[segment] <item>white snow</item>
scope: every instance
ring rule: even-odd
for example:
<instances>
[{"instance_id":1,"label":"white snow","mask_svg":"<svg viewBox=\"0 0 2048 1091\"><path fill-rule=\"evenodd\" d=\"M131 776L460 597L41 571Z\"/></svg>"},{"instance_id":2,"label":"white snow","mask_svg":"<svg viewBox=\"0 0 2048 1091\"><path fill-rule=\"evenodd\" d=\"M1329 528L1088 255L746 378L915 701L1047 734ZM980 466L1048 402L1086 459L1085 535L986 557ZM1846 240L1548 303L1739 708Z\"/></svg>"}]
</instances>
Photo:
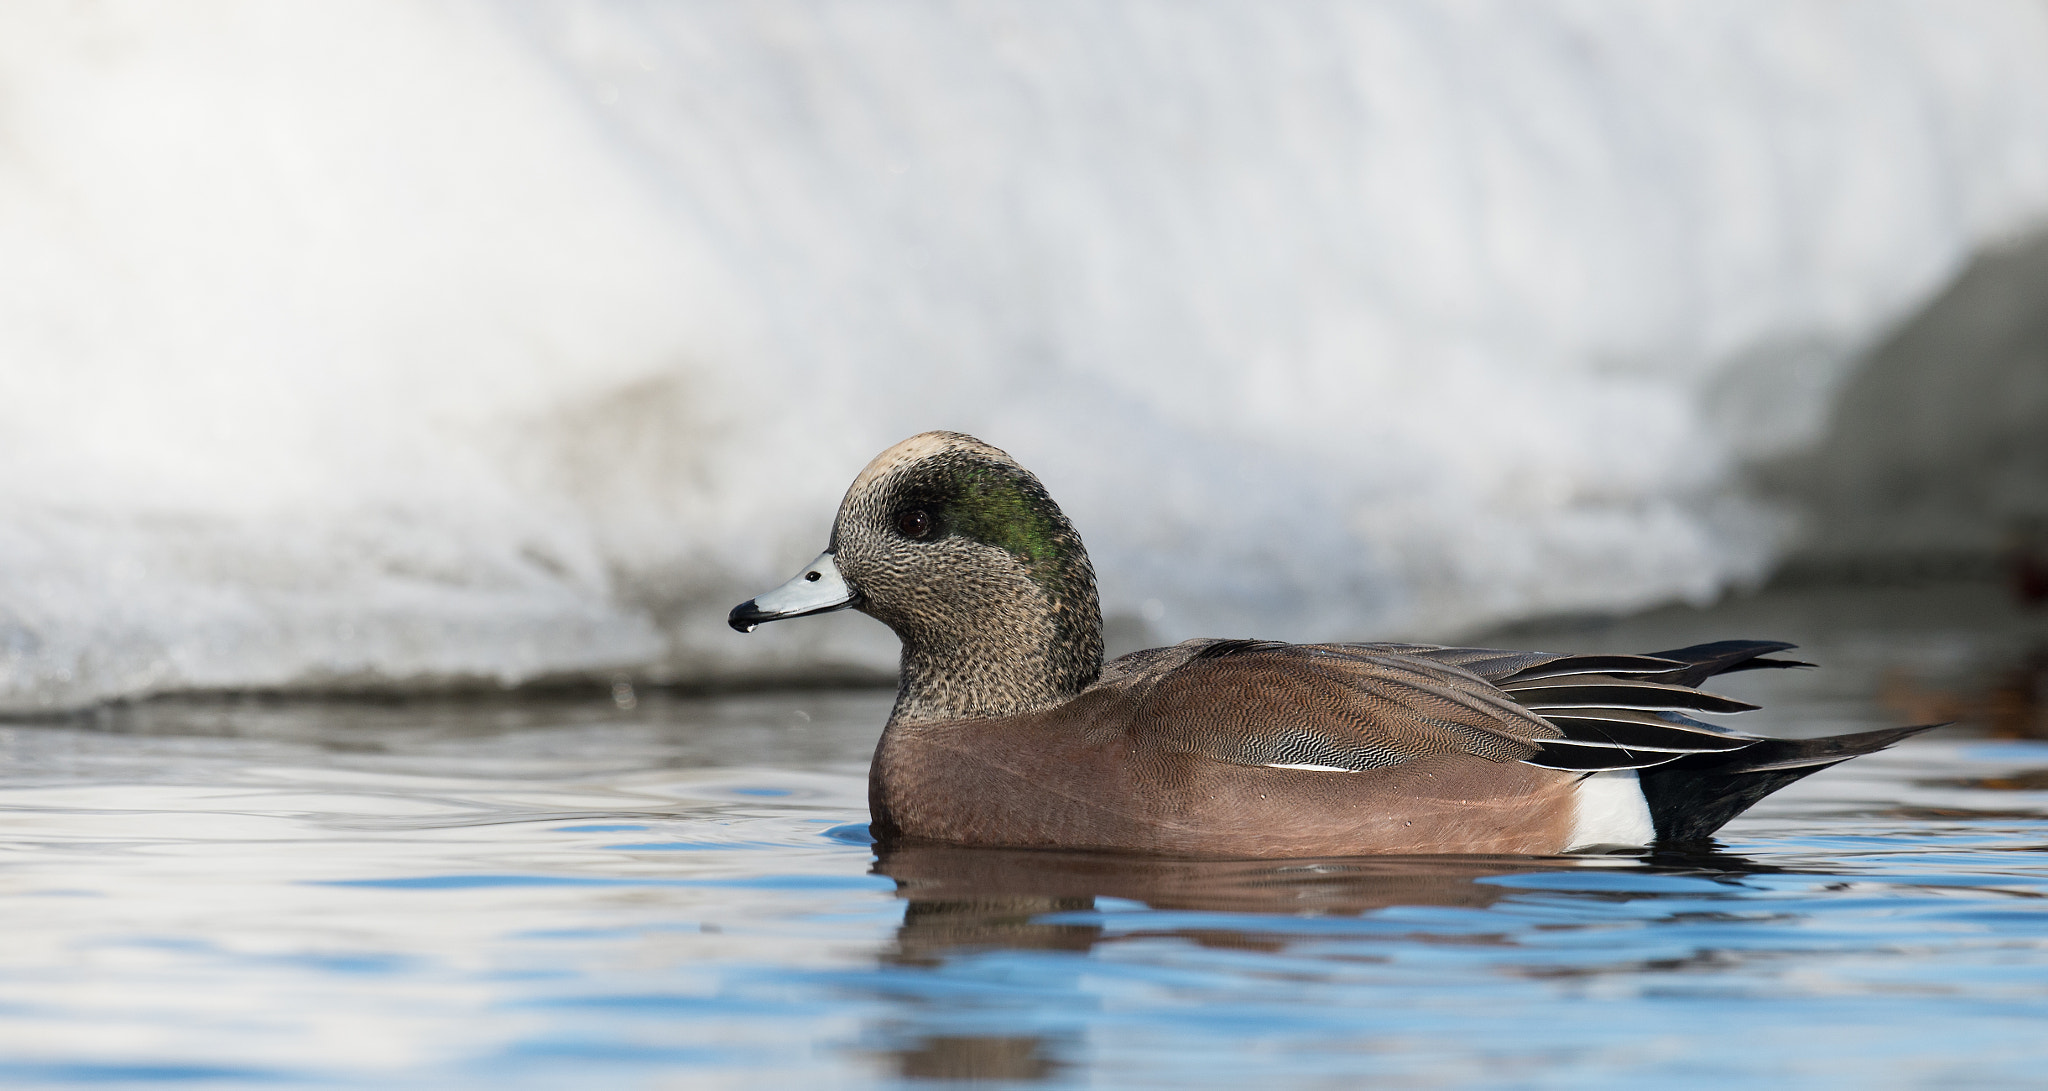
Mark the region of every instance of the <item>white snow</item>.
<instances>
[{"instance_id":1,"label":"white snow","mask_svg":"<svg viewBox=\"0 0 2048 1091\"><path fill-rule=\"evenodd\" d=\"M928 427L972 431L1034 467L1086 535L1110 613L1158 638L1436 635L1530 613L1706 598L1768 570L1784 523L1741 489L1743 463L1810 443L1852 354L1934 292L1975 248L2036 224L2048 209L2048 10L2036 3L1248 4L1180 0L977 3L220 3L0 8L0 708L61 706L171 689L519 679L620 668L671 678L890 660L870 621L839 616L729 633L724 610L779 583L821 547L839 492L875 451Z\"/></svg>"}]
</instances>

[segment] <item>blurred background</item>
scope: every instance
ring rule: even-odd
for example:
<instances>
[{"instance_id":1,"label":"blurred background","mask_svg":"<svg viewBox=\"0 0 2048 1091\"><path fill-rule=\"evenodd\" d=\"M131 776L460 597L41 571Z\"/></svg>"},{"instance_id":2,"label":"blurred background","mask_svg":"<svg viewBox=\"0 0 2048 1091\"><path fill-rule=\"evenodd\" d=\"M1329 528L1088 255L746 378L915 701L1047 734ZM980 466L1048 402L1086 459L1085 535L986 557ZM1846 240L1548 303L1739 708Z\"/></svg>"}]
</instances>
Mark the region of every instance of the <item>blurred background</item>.
<instances>
[{"instance_id":1,"label":"blurred background","mask_svg":"<svg viewBox=\"0 0 2048 1091\"><path fill-rule=\"evenodd\" d=\"M0 9L0 712L194 690L422 690L614 679L704 686L887 676L894 638L846 614L737 637L722 622L732 604L784 580L822 547L840 492L875 451L926 428L974 432L1037 472L1086 537L1119 647L1203 635L1448 639L1527 620L1704 603L1777 581L2001 579L2048 597L2048 13L2040 0L1925 3L905 2L12 3Z\"/></svg>"}]
</instances>

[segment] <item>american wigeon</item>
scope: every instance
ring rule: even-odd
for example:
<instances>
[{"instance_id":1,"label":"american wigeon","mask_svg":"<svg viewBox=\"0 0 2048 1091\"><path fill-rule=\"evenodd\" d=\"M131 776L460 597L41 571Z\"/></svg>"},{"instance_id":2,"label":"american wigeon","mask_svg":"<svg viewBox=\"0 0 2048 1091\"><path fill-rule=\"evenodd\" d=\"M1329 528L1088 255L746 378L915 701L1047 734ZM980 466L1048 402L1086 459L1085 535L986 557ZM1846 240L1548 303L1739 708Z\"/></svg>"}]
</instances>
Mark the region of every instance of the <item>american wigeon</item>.
<instances>
[{"instance_id":1,"label":"american wigeon","mask_svg":"<svg viewBox=\"0 0 2048 1091\"><path fill-rule=\"evenodd\" d=\"M1000 450L964 434L930 431L885 450L857 476L840 506L827 550L787 584L733 609L729 623L744 633L762 622L855 607L890 626L902 640L898 697L871 764L872 829L879 839L1243 857L1448 853L1541 854L1703 839L1770 792L1826 766L1882 748L1923 728L1897 728L1820 739L1782 740L1732 733L1689 716L1755 707L1693 688L1716 673L1802 665L1767 657L1790 644L1732 640L1646 655L1578 655L1382 643L1310 644L1207 638L1134 653L1105 664L1095 577L1079 536L1036 478Z\"/></svg>"}]
</instances>

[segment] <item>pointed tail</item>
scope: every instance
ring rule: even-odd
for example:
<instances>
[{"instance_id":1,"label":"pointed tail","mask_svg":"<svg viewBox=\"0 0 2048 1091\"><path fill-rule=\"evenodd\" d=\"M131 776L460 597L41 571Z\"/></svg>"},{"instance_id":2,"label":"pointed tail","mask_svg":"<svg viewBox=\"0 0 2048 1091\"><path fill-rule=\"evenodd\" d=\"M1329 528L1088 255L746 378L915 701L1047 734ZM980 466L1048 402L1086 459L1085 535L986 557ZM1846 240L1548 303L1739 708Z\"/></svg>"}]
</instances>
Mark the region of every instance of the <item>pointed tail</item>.
<instances>
[{"instance_id":1,"label":"pointed tail","mask_svg":"<svg viewBox=\"0 0 2048 1091\"><path fill-rule=\"evenodd\" d=\"M1808 775L1854 757L1878 751L1908 737L1944 725L1928 724L1809 739L1766 739L1732 752L1695 754L1676 761L1640 770L1638 775L1659 841L1669 843L1706 841L1718 829L1768 795Z\"/></svg>"}]
</instances>

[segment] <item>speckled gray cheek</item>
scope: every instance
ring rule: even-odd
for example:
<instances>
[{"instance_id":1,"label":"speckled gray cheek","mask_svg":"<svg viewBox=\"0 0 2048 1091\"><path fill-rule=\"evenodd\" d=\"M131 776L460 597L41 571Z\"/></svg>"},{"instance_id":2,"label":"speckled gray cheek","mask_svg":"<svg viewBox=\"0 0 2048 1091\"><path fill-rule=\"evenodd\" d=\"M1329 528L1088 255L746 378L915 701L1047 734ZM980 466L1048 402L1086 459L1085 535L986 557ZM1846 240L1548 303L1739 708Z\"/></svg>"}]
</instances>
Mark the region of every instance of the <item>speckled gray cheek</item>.
<instances>
[{"instance_id":1,"label":"speckled gray cheek","mask_svg":"<svg viewBox=\"0 0 2048 1091\"><path fill-rule=\"evenodd\" d=\"M843 574L859 596L859 608L889 625L904 642L896 720L927 720L995 715L1048 705L1070 697L1097 679L1101 663L1100 618L1092 572L1078 538L1034 479L986 446L960 436L973 448L938 446L928 455L865 479L842 502L831 540ZM890 521L900 507L956 504L960 480L975 473L999 482L1016 479L1060 543L1058 563L1034 569L1017 553L959 533L943 518L938 539L914 542L894 532Z\"/></svg>"}]
</instances>

